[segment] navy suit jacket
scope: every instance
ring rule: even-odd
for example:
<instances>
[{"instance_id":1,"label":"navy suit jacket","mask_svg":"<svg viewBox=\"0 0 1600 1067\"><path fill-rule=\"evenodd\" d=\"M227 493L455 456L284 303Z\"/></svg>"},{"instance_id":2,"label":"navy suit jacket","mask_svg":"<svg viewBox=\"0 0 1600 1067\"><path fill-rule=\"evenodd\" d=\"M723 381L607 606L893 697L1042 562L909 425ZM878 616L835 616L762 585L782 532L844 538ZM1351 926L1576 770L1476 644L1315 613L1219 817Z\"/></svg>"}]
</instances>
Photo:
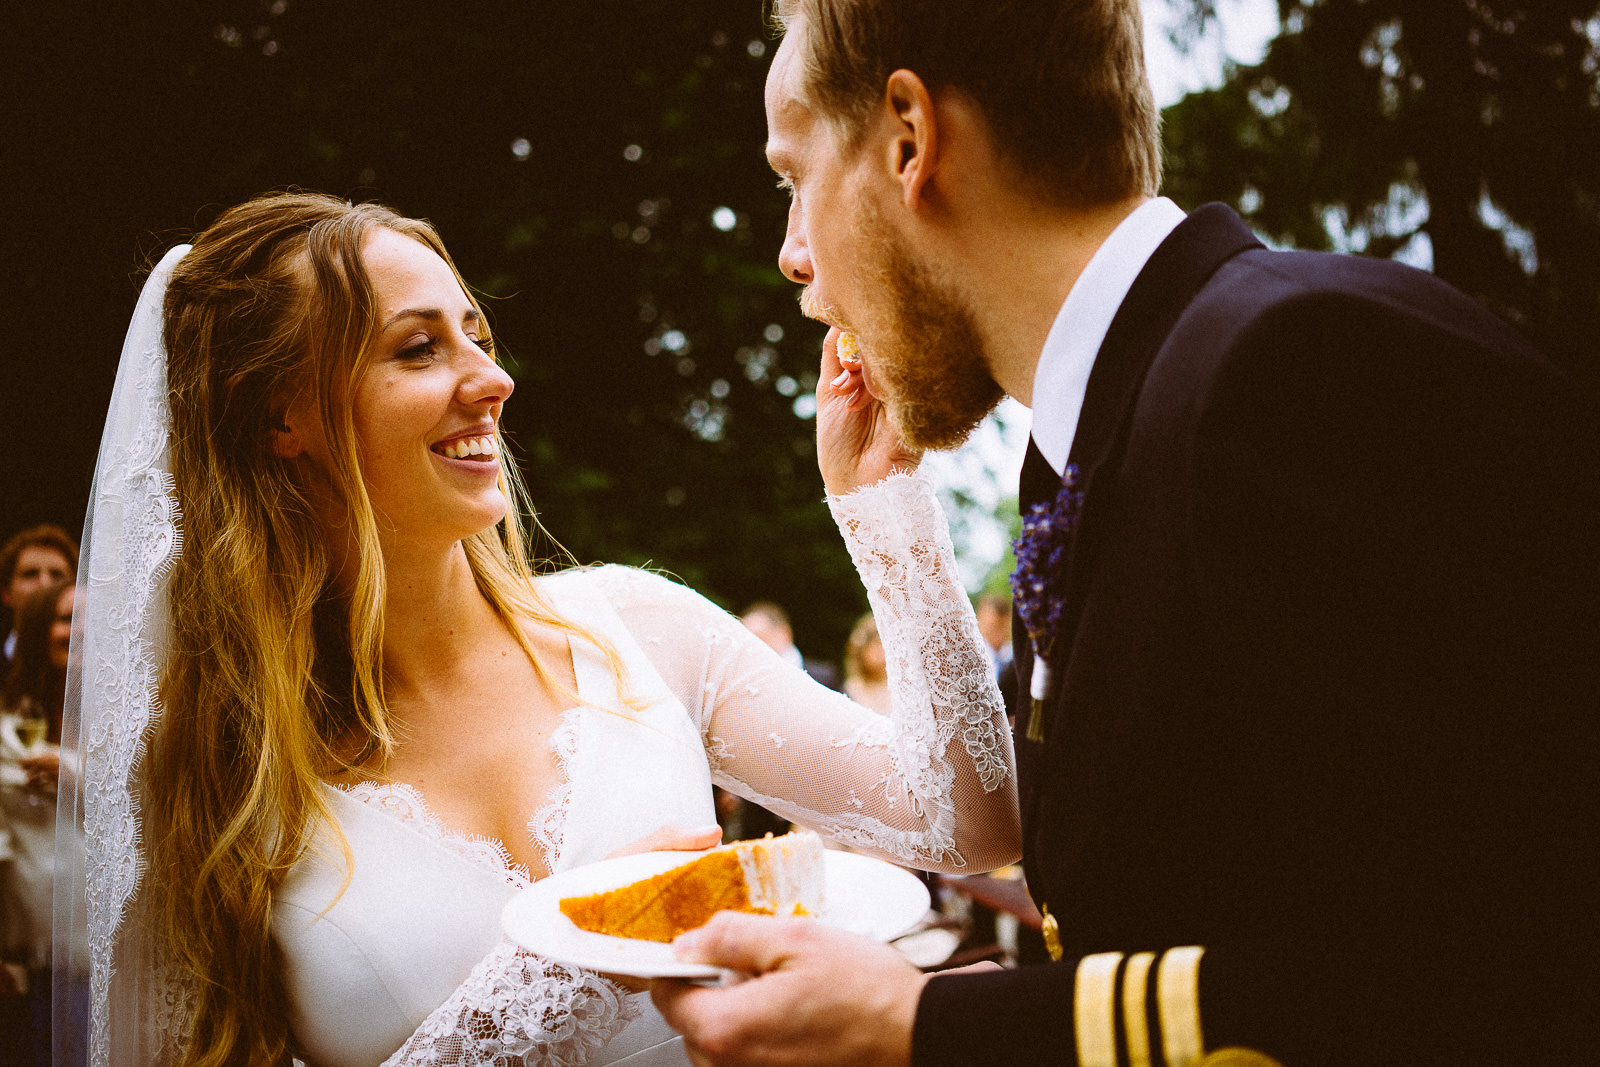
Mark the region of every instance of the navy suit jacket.
<instances>
[{"instance_id":1,"label":"navy suit jacket","mask_svg":"<svg viewBox=\"0 0 1600 1067\"><path fill-rule=\"evenodd\" d=\"M1025 740L1026 707L1016 720L1026 871L1030 892L1060 922L1061 962L1003 973L932 979L918 1008L915 1064L1076 1063L1075 974L1081 956L1200 946L1198 1018L1206 1049L1244 1045L1289 1065L1581 1063L1595 1054L1596 736L1600 713L1600 415L1507 325L1431 276L1385 260L1264 249L1225 206L1197 210L1159 247L1125 299L1096 358L1071 456L1085 493L1063 585L1069 603L1050 656L1059 682L1042 744ZM1023 508L1054 496L1059 479L1031 448L1020 489ZM1127 986L1116 985L1119 1062L1127 1063ZM1162 1064L1161 1020L1152 1008L1145 1035ZM1018 677L1029 678L1033 650L1018 639Z\"/></svg>"}]
</instances>

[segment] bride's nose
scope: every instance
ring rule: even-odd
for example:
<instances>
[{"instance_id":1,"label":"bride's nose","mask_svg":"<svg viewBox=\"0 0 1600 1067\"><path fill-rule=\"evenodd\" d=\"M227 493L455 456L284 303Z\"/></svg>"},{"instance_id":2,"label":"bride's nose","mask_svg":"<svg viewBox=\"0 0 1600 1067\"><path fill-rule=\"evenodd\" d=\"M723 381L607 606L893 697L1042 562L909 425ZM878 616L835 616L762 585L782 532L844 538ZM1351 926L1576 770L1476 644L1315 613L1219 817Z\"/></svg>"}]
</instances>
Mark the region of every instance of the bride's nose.
<instances>
[{"instance_id":1,"label":"bride's nose","mask_svg":"<svg viewBox=\"0 0 1600 1067\"><path fill-rule=\"evenodd\" d=\"M490 355L473 345L476 355L469 355L470 363L458 389L458 397L463 403L474 405L503 403L514 390L514 381L501 365Z\"/></svg>"}]
</instances>

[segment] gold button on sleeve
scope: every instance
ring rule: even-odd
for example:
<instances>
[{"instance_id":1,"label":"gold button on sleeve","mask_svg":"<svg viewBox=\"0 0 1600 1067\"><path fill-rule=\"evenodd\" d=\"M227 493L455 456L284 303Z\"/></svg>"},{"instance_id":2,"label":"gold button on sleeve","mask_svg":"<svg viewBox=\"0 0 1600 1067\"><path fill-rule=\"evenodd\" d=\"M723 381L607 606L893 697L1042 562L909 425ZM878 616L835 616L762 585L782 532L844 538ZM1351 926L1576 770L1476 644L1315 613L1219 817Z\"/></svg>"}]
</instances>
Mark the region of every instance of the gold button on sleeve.
<instances>
[{"instance_id":1,"label":"gold button on sleeve","mask_svg":"<svg viewBox=\"0 0 1600 1067\"><path fill-rule=\"evenodd\" d=\"M1047 905L1041 904L1042 923L1041 932L1047 950L1053 961L1060 961L1063 955L1063 949L1060 941L1059 924L1055 917L1051 915Z\"/></svg>"},{"instance_id":2,"label":"gold button on sleeve","mask_svg":"<svg viewBox=\"0 0 1600 1067\"><path fill-rule=\"evenodd\" d=\"M1229 1047L1216 1050L1204 1056L1196 1067L1283 1067L1278 1060L1256 1050L1236 1047Z\"/></svg>"}]
</instances>

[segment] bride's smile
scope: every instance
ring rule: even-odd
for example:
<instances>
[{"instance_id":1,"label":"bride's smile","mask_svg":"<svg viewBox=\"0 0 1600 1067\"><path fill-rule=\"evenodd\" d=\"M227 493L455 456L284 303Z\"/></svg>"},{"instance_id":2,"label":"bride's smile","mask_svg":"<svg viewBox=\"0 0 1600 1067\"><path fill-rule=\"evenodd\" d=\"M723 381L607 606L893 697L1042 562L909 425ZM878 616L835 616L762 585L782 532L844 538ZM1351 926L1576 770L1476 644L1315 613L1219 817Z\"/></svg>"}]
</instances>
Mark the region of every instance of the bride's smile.
<instances>
[{"instance_id":1,"label":"bride's smile","mask_svg":"<svg viewBox=\"0 0 1600 1067\"><path fill-rule=\"evenodd\" d=\"M433 445L433 451L449 459L467 461L481 467L487 464L496 462L499 454L491 426L487 433L477 434L467 433L450 440Z\"/></svg>"}]
</instances>

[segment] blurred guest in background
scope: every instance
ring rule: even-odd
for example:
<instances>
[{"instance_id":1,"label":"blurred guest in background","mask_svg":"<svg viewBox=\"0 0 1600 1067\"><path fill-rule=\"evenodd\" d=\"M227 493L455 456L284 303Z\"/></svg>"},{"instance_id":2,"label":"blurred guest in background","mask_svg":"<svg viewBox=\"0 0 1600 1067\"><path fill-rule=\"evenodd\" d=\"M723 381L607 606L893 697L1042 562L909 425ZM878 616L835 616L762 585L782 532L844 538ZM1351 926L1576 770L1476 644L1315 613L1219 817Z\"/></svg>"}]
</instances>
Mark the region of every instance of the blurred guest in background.
<instances>
[{"instance_id":1,"label":"blurred guest in background","mask_svg":"<svg viewBox=\"0 0 1600 1067\"><path fill-rule=\"evenodd\" d=\"M75 578L78 555L78 545L64 530L54 525L42 524L21 531L8 540L0 552L0 603L7 609L11 624L3 645L3 663L8 665L14 656L17 639L17 617L23 601L36 589L53 581Z\"/></svg>"},{"instance_id":2,"label":"blurred guest in background","mask_svg":"<svg viewBox=\"0 0 1600 1067\"><path fill-rule=\"evenodd\" d=\"M1011 624L1013 608L1011 598L1000 594L984 593L975 600L975 610L980 632L985 642L991 650L993 664L998 678L1013 659Z\"/></svg>"},{"instance_id":3,"label":"blurred guest in background","mask_svg":"<svg viewBox=\"0 0 1600 1067\"><path fill-rule=\"evenodd\" d=\"M6 839L0 869L0 956L4 959L6 1004L0 1011L0 1049L8 1053L5 1062L43 1066L50 1063L50 1009L51 915L57 780L63 701L72 628L74 586L64 577L34 589L18 607L15 652L0 695L0 837Z\"/></svg>"},{"instance_id":4,"label":"blurred guest in background","mask_svg":"<svg viewBox=\"0 0 1600 1067\"><path fill-rule=\"evenodd\" d=\"M1001 594L985 593L976 598L974 606L980 632L985 643L991 651L991 660L1009 719L1015 719L1018 684L1013 656L1011 628L1013 605L1009 597Z\"/></svg>"},{"instance_id":5,"label":"blurred guest in background","mask_svg":"<svg viewBox=\"0 0 1600 1067\"><path fill-rule=\"evenodd\" d=\"M887 715L891 709L885 652L873 616L869 613L862 616L853 629L846 645L844 656L844 691L853 701Z\"/></svg>"},{"instance_id":6,"label":"blurred guest in background","mask_svg":"<svg viewBox=\"0 0 1600 1067\"><path fill-rule=\"evenodd\" d=\"M779 605L770 601L758 601L749 605L740 617L741 623L788 662L801 669L818 682L836 691L842 689L838 669L833 663L804 656L794 644L792 627L787 612Z\"/></svg>"}]
</instances>

